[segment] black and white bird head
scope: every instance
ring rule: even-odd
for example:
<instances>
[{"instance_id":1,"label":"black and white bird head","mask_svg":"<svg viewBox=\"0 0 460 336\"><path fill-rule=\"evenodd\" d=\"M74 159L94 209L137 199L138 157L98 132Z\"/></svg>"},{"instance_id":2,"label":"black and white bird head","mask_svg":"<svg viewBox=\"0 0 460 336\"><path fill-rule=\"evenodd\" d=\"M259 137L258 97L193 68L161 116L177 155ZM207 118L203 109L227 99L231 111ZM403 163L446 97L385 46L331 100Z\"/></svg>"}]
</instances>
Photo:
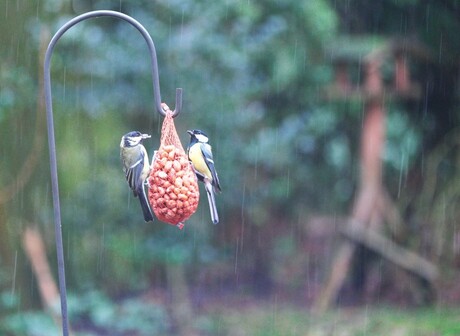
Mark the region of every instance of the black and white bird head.
<instances>
[{"instance_id":1,"label":"black and white bird head","mask_svg":"<svg viewBox=\"0 0 460 336\"><path fill-rule=\"evenodd\" d=\"M195 130L187 130L187 134L188 132L191 136L191 139L193 143L194 138L195 140L201 143L208 143L209 139L208 137L203 131L194 129Z\"/></svg>"},{"instance_id":2,"label":"black and white bird head","mask_svg":"<svg viewBox=\"0 0 460 336\"><path fill-rule=\"evenodd\" d=\"M151 137L150 135L146 134L142 134L141 132L137 131L133 131L126 134L122 137L122 144L120 144L124 147L134 147L142 143L143 140Z\"/></svg>"}]
</instances>

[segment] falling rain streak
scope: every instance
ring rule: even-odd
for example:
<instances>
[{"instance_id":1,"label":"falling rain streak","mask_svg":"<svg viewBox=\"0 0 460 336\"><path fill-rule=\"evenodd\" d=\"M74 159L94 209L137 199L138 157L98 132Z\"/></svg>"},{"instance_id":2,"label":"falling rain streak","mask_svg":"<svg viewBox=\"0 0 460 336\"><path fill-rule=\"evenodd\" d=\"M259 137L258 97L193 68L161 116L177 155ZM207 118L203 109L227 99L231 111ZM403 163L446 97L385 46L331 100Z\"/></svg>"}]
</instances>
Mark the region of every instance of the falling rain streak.
<instances>
[{"instance_id":1,"label":"falling rain streak","mask_svg":"<svg viewBox=\"0 0 460 336\"><path fill-rule=\"evenodd\" d=\"M402 152L401 155L400 167L399 172L400 170L399 175L398 192L397 196L398 200L400 198L403 181L403 174L404 176L407 172L407 165L405 157L404 152Z\"/></svg>"},{"instance_id":2,"label":"falling rain streak","mask_svg":"<svg viewBox=\"0 0 460 336\"><path fill-rule=\"evenodd\" d=\"M14 261L12 281L11 288L11 292L12 296L14 296L16 291L16 287L17 265L18 251L16 250L15 252Z\"/></svg>"}]
</instances>

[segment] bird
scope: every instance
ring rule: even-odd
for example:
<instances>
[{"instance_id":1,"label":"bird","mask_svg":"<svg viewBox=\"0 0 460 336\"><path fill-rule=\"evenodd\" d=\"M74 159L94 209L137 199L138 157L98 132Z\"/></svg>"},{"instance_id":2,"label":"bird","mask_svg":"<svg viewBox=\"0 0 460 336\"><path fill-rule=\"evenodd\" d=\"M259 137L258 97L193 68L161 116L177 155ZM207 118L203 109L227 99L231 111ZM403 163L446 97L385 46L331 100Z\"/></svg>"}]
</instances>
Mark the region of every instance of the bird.
<instances>
[{"instance_id":1,"label":"bird","mask_svg":"<svg viewBox=\"0 0 460 336\"><path fill-rule=\"evenodd\" d=\"M210 209L211 218L213 223L216 224L219 222L219 217L217 211L215 200L215 194L221 191L221 188L218 176L216 171L211 148L208 136L201 130L193 129L195 130L187 130L187 133L191 136L187 151L188 158L191 163L197 177L199 181L203 182L206 190Z\"/></svg>"},{"instance_id":2,"label":"bird","mask_svg":"<svg viewBox=\"0 0 460 336\"><path fill-rule=\"evenodd\" d=\"M132 189L134 196L139 198L145 222L153 221L153 215L147 200L147 197L144 188L144 184L150 172L150 168L148 156L146 149L142 144L143 140L151 137L150 135L142 133L138 131L132 131L122 136L120 144L120 157L124 173L129 186Z\"/></svg>"}]
</instances>

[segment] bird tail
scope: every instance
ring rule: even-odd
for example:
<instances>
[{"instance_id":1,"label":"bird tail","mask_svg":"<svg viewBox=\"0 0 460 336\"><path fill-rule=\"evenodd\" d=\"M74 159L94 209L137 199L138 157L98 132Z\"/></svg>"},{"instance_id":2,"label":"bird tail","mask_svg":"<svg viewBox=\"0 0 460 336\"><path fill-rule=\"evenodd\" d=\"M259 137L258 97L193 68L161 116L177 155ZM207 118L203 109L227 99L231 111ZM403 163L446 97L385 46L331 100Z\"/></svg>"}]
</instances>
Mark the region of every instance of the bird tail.
<instances>
[{"instance_id":1,"label":"bird tail","mask_svg":"<svg viewBox=\"0 0 460 336\"><path fill-rule=\"evenodd\" d=\"M216 225L219 221L219 217L217 211L215 200L215 196L214 194L213 187L209 181L205 180L205 187L207 194L212 222Z\"/></svg>"},{"instance_id":2,"label":"bird tail","mask_svg":"<svg viewBox=\"0 0 460 336\"><path fill-rule=\"evenodd\" d=\"M140 189L142 189L137 191L137 195L139 199L143 214L145 222L153 221L153 215L147 200L147 197L143 186L140 187Z\"/></svg>"}]
</instances>

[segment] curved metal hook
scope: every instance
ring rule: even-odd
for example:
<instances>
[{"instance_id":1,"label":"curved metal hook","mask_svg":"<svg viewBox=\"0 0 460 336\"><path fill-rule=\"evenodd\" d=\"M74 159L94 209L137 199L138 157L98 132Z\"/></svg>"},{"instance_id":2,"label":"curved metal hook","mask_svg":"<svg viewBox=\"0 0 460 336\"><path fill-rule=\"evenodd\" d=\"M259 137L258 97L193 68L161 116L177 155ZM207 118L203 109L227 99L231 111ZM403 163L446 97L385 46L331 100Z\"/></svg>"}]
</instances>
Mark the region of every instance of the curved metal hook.
<instances>
[{"instance_id":1,"label":"curved metal hook","mask_svg":"<svg viewBox=\"0 0 460 336\"><path fill-rule=\"evenodd\" d=\"M156 111L163 116L166 115L161 106L161 98L159 80L157 59L155 47L152 38L144 27L137 21L129 16L119 12L107 10L99 10L86 13L78 16L64 24L54 35L49 44L45 55L44 68L44 80L45 100L47 116L48 141L50 156L50 164L54 213L56 246L58 267L59 287L60 292L63 335L68 336L69 330L67 312L67 300L65 278L65 270L61 224L61 219L59 195L56 153L52 101L51 85L50 66L52 53L57 42L64 33L73 26L82 21L94 17L99 17L106 16L119 18L126 21L135 27L142 35L147 43L150 52L151 60L153 84L153 89ZM174 118L181 112L182 104L182 89L178 88L176 91L176 104L173 116Z\"/></svg>"},{"instance_id":2,"label":"curved metal hook","mask_svg":"<svg viewBox=\"0 0 460 336\"><path fill-rule=\"evenodd\" d=\"M100 17L107 16L119 18L133 25L142 35L147 43L151 58L151 67L153 83L153 89L156 111L164 117L165 113L161 107L161 98L158 67L156 51L153 40L147 31L138 21L127 15L119 12L108 10L99 10L97 11L88 12L78 16L69 21L60 28L53 37L49 44L45 57L45 85L46 95L47 97L49 92L49 103L51 107L51 97L50 78L49 74L51 57L54 47L61 36L69 29L73 26L82 21L94 17ZM174 118L181 112L182 104L182 88L176 88L176 104L173 116ZM47 99L48 104L48 96Z\"/></svg>"}]
</instances>

